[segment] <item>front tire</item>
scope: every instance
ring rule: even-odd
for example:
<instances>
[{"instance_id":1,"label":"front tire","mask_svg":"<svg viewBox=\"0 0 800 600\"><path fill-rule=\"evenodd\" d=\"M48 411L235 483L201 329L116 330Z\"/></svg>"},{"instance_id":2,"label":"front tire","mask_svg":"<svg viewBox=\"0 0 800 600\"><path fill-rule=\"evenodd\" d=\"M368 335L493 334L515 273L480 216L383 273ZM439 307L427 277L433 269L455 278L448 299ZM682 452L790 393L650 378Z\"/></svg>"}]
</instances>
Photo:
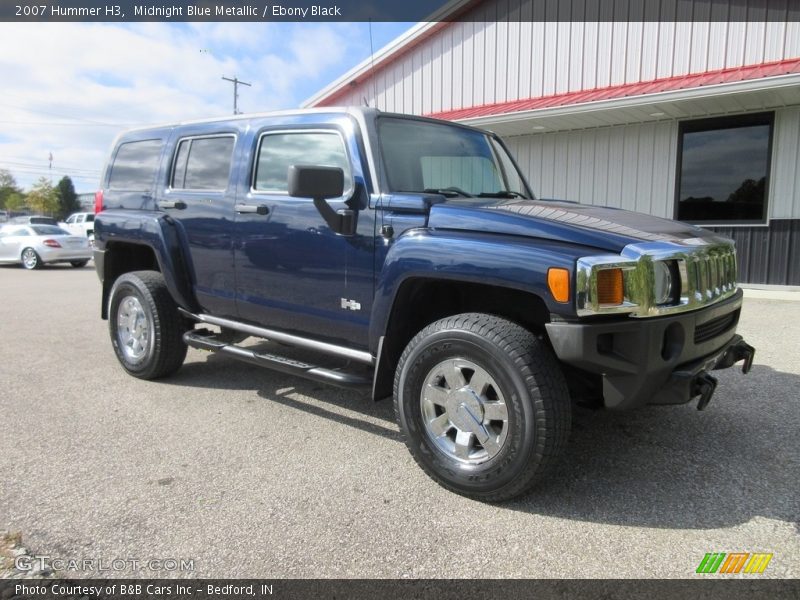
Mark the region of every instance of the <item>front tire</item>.
<instances>
[{"instance_id":1,"label":"front tire","mask_svg":"<svg viewBox=\"0 0 800 600\"><path fill-rule=\"evenodd\" d=\"M41 259L37 252L32 248L29 247L24 249L21 254L21 260L22 266L26 269L30 270L39 269L43 264Z\"/></svg>"},{"instance_id":2,"label":"front tire","mask_svg":"<svg viewBox=\"0 0 800 600\"><path fill-rule=\"evenodd\" d=\"M185 321L178 311L177 306L168 291L161 273L150 271L138 271L124 274L117 279L110 293L109 316L109 328L111 340L119 362L129 374L142 379L154 379L170 375L179 369L185 359L187 348L182 339Z\"/></svg>"},{"instance_id":3,"label":"front tire","mask_svg":"<svg viewBox=\"0 0 800 600\"><path fill-rule=\"evenodd\" d=\"M429 325L413 338L401 356L395 375L394 390L395 411L406 444L415 460L430 477L449 490L476 499L493 502L507 500L528 492L553 464L566 443L570 426L570 399L565 380L557 361L547 344L519 325L493 315L468 313L446 318Z\"/></svg>"}]
</instances>

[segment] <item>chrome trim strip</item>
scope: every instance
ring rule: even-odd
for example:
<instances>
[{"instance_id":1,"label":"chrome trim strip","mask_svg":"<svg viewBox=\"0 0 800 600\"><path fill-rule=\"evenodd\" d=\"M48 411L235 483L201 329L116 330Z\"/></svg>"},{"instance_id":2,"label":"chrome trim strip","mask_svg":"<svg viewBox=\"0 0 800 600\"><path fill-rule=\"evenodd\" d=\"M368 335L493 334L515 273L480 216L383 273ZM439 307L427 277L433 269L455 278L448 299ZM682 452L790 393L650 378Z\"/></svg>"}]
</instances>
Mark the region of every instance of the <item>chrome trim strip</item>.
<instances>
[{"instance_id":1,"label":"chrome trim strip","mask_svg":"<svg viewBox=\"0 0 800 600\"><path fill-rule=\"evenodd\" d=\"M370 353L329 343L302 337L278 331L259 327L227 319L205 314L195 314L180 308L185 315L200 322L232 329L255 336L280 342L299 347L306 348L326 354L342 357L366 364L371 365L375 364L375 359Z\"/></svg>"},{"instance_id":2,"label":"chrome trim strip","mask_svg":"<svg viewBox=\"0 0 800 600\"><path fill-rule=\"evenodd\" d=\"M693 310L716 303L733 295L736 290L736 263L735 248L731 240L715 236L710 238L696 238L676 241L646 242L627 245L619 255L592 256L579 259L576 266L576 309L579 316L627 313L634 317L647 317L667 315ZM654 264L658 261L675 261L680 281L680 293L673 304L659 306L655 300L655 287ZM602 305L597 300L597 273L608 268L623 268L625 280L625 302L621 305Z\"/></svg>"}]
</instances>

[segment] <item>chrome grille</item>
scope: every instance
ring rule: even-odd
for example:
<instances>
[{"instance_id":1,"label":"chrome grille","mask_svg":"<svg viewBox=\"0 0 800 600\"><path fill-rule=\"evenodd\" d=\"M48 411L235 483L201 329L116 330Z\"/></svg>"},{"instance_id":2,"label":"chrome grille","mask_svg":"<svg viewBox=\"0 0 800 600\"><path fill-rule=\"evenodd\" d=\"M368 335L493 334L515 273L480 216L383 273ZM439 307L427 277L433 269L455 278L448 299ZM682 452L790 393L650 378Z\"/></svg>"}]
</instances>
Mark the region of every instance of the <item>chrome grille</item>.
<instances>
[{"instance_id":1,"label":"chrome grille","mask_svg":"<svg viewBox=\"0 0 800 600\"><path fill-rule=\"evenodd\" d=\"M685 271L687 276L682 282L682 296L689 296L688 303L699 303L704 304L726 295L736 289L736 263L735 250L729 245L711 247L702 252L691 253L687 252L678 259L686 265Z\"/></svg>"},{"instance_id":2,"label":"chrome grille","mask_svg":"<svg viewBox=\"0 0 800 600\"><path fill-rule=\"evenodd\" d=\"M576 307L580 316L602 314L627 313L634 317L648 317L665 315L699 308L732 296L736 290L736 257L733 242L725 238L711 236L701 238L677 241L640 243L626 246L619 255L592 256L578 259L576 271ZM596 290L597 272L609 268L622 269L625 277L625 301L618 305L604 305L599 303ZM654 293L654 263L660 261L673 264L680 276L680 292L669 303L657 304Z\"/></svg>"}]
</instances>

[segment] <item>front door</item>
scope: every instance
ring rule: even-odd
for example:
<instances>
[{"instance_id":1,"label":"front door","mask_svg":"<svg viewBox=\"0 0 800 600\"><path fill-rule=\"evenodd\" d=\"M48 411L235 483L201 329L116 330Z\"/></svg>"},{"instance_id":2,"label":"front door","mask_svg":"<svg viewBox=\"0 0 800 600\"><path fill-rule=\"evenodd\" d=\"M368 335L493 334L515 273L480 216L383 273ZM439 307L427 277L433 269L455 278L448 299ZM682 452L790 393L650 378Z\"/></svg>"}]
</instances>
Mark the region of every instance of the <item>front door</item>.
<instances>
[{"instance_id":1,"label":"front door","mask_svg":"<svg viewBox=\"0 0 800 600\"><path fill-rule=\"evenodd\" d=\"M237 285L237 307L240 318L267 327L357 348L366 348L373 289L374 216L370 209L359 210L356 235L344 237L329 228L309 198L288 197L287 172L292 164L341 167L345 174L345 195L329 201L334 210L367 206L367 194L356 142L348 140L340 128L331 127L266 129L254 134L251 143L256 150L247 184L243 183L237 198L235 257Z\"/></svg>"}]
</instances>

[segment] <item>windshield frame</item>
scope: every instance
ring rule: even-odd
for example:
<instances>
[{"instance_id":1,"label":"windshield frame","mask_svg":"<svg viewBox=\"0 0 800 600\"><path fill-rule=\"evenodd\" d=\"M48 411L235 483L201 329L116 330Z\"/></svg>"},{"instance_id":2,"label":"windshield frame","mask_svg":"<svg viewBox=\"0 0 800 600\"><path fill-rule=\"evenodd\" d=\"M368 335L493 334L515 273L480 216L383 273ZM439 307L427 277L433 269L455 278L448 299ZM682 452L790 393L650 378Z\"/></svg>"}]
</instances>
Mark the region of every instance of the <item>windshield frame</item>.
<instances>
[{"instance_id":1,"label":"windshield frame","mask_svg":"<svg viewBox=\"0 0 800 600\"><path fill-rule=\"evenodd\" d=\"M513 155L500 137L492 132L459 123L406 114L378 112L374 122L375 149L377 156L381 192L387 194L422 194L427 192L420 190L409 191L392 189L389 179L389 174L381 138L381 120L404 120L420 122L436 126L444 126L464 130L472 134L480 134L485 138L489 149L499 168L500 183L507 186L508 176L504 162L498 154L498 148L502 150L509 163L513 166L521 183L522 191L528 199L537 199L529 183ZM473 202L479 200L486 203L501 200L512 200L511 195L507 198L503 196L448 196L443 194L448 202L468 201Z\"/></svg>"}]
</instances>

